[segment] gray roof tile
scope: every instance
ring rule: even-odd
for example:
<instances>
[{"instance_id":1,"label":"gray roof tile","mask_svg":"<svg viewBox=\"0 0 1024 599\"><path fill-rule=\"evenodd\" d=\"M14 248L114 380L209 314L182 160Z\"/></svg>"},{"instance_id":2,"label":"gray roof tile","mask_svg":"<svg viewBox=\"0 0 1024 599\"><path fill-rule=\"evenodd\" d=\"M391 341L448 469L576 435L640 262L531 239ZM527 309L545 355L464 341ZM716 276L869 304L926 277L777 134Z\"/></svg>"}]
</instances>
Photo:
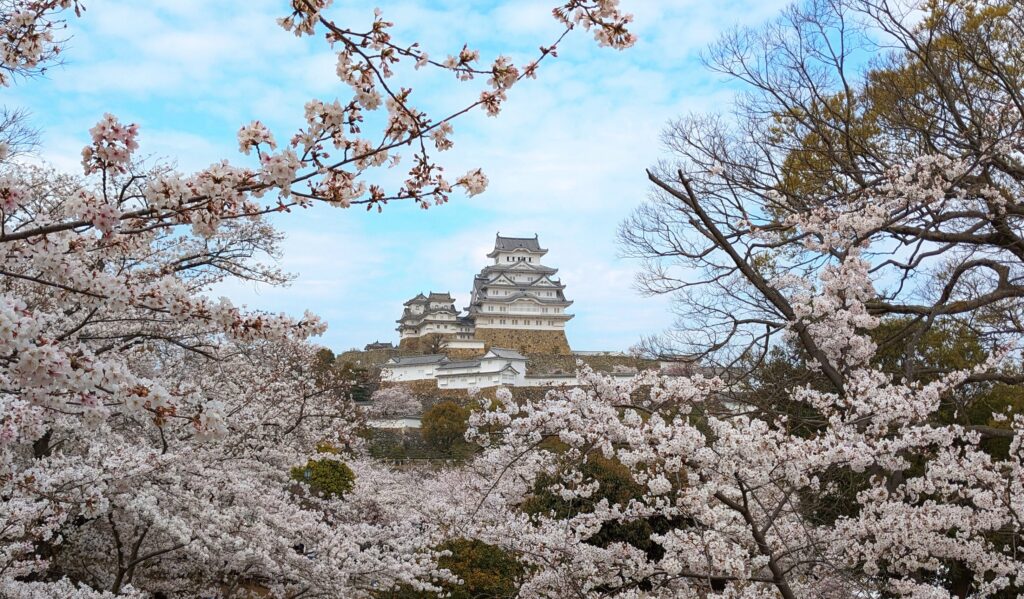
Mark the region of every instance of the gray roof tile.
<instances>
[{"instance_id":1,"label":"gray roof tile","mask_svg":"<svg viewBox=\"0 0 1024 599\"><path fill-rule=\"evenodd\" d=\"M505 250L522 249L526 249L532 251L540 251L539 241L537 236L530 238L504 237L496 234L495 249Z\"/></svg>"},{"instance_id":2,"label":"gray roof tile","mask_svg":"<svg viewBox=\"0 0 1024 599\"><path fill-rule=\"evenodd\" d=\"M450 361L439 367L439 370L443 370L464 368L479 367L481 362L478 360L465 360L463 361Z\"/></svg>"},{"instance_id":3,"label":"gray roof tile","mask_svg":"<svg viewBox=\"0 0 1024 599\"><path fill-rule=\"evenodd\" d=\"M522 360L526 360L527 358L518 352L512 349L491 347L490 352L495 354L498 357L506 359Z\"/></svg>"},{"instance_id":4,"label":"gray roof tile","mask_svg":"<svg viewBox=\"0 0 1024 599\"><path fill-rule=\"evenodd\" d=\"M523 249L532 252L538 252L545 253L548 251L540 247L537 235L531 238L508 237L504 237L499 234L496 235L494 250L487 256L494 257L495 253L501 251L511 251L519 249Z\"/></svg>"},{"instance_id":5,"label":"gray roof tile","mask_svg":"<svg viewBox=\"0 0 1024 599\"><path fill-rule=\"evenodd\" d=\"M410 365L431 364L447 362L447 356L440 354L433 354L429 355L397 356L390 359L388 364L405 366Z\"/></svg>"}]
</instances>

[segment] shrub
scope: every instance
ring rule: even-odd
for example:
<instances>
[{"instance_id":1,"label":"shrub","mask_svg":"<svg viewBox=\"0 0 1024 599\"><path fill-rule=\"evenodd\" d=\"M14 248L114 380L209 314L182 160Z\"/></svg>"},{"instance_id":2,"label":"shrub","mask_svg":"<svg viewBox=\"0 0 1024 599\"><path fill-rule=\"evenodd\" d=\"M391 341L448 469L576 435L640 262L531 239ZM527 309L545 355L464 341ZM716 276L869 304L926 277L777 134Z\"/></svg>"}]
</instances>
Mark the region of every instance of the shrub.
<instances>
[{"instance_id":1,"label":"shrub","mask_svg":"<svg viewBox=\"0 0 1024 599\"><path fill-rule=\"evenodd\" d=\"M355 475L347 464L333 459L326 459L314 460L310 459L304 467L294 467L291 471L291 477L295 480L306 483L313 492L324 498L342 497L354 488Z\"/></svg>"},{"instance_id":2,"label":"shrub","mask_svg":"<svg viewBox=\"0 0 1024 599\"><path fill-rule=\"evenodd\" d=\"M548 488L560 481L557 475L541 475L536 479L531 496L521 505L521 510L530 515L543 515L557 519L565 519L593 511L598 503L606 499L609 504L628 505L632 499L642 499L645 488L634 480L628 468L620 462L592 453L581 469L585 481L596 481L600 487L588 497L566 500ZM604 547L616 542L627 543L645 552L653 559L661 559L665 550L651 539L651 534L662 533L686 524L680 521L674 523L661 516L644 519L605 522L595 534L585 540L588 544Z\"/></svg>"},{"instance_id":3,"label":"shrub","mask_svg":"<svg viewBox=\"0 0 1024 599\"><path fill-rule=\"evenodd\" d=\"M436 450L448 453L453 453L467 449L468 444L463 440L468 426L469 409L449 400L437 403L424 413L421 420L421 433L426 443Z\"/></svg>"},{"instance_id":4,"label":"shrub","mask_svg":"<svg viewBox=\"0 0 1024 599\"><path fill-rule=\"evenodd\" d=\"M438 565L458 577L463 583L442 583L438 585L443 589L440 593L418 591L406 586L384 593L376 594L379 599L431 599L437 597L445 597L453 599L475 599L480 598L499 599L516 597L521 580L526 571L524 566L509 552L499 547L478 540L461 538L447 541L435 549L451 553L438 559Z\"/></svg>"}]
</instances>

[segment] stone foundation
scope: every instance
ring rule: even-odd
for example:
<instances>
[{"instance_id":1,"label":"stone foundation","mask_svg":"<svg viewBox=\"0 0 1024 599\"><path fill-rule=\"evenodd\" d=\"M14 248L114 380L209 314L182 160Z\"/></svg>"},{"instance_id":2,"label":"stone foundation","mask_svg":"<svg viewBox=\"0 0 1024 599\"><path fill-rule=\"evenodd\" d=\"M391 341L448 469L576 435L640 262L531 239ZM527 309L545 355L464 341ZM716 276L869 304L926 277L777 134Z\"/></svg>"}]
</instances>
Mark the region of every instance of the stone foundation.
<instances>
[{"instance_id":1,"label":"stone foundation","mask_svg":"<svg viewBox=\"0 0 1024 599\"><path fill-rule=\"evenodd\" d=\"M464 349L455 349L445 350L444 353L452 360L468 360L478 358L485 354L484 350L467 349L463 348Z\"/></svg>"},{"instance_id":2,"label":"stone foundation","mask_svg":"<svg viewBox=\"0 0 1024 599\"><path fill-rule=\"evenodd\" d=\"M424 407L426 409L438 402L446 400L452 400L462 404L467 404L470 398L466 389L439 389L436 380L413 380L415 381L391 382L382 382L381 387L404 387L408 389L423 401Z\"/></svg>"},{"instance_id":3,"label":"stone foundation","mask_svg":"<svg viewBox=\"0 0 1024 599\"><path fill-rule=\"evenodd\" d=\"M632 356L600 355L596 356L588 355L580 355L530 354L527 366L527 372L532 375L555 374L568 374L575 373L577 369L577 361L581 361L595 371L606 373L633 373L644 370L659 369L658 361L639 358Z\"/></svg>"},{"instance_id":4,"label":"stone foundation","mask_svg":"<svg viewBox=\"0 0 1024 599\"><path fill-rule=\"evenodd\" d=\"M415 338L406 338L401 340L398 347L398 353L401 355L412 355L445 353L442 346L444 340L453 335L445 335L438 333L432 333Z\"/></svg>"},{"instance_id":5,"label":"stone foundation","mask_svg":"<svg viewBox=\"0 0 1024 599\"><path fill-rule=\"evenodd\" d=\"M532 330L489 328L477 328L474 335L476 339L484 341L488 349L493 347L513 349L525 355L536 354L546 354L569 355L571 351L564 330Z\"/></svg>"}]
</instances>

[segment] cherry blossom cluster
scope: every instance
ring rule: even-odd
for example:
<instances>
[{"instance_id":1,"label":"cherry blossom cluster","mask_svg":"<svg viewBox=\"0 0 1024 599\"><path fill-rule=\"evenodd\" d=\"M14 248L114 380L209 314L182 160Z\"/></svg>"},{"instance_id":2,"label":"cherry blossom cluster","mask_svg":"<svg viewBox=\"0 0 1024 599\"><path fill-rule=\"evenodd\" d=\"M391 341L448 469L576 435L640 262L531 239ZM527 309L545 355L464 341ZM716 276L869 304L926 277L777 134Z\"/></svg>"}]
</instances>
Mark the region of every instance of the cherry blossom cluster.
<instances>
[{"instance_id":1,"label":"cherry blossom cluster","mask_svg":"<svg viewBox=\"0 0 1024 599\"><path fill-rule=\"evenodd\" d=\"M842 392L825 392L810 386L791 389L790 399L819 415L823 426L811 434L790 431L784 418L769 420L743 410L742 389L727 388L721 380L700 375L667 377L648 371L625 381L581 368L579 389L550 391L542 400L513 400L509 392L500 393L496 402L483 401L466 436L487 448L475 467L486 482L479 494L513 509L531 499L541 476L557 481L546 490L567 501L594 496L602 483L585 475L585 463L599 457L621 463L643 492L619 504L603 498L594 509L571 515L534 513L506 545L521 551L537 570L524 587L537 595L557 594L567 588L621 597L704 596L739 597L770 596L795 597L852 596L951 597L940 583L946 564L959 563L975 574L972 596L991 597L1024 583L1024 568L1012 545L1024 529L1020 515L1024 486L1021 415L1013 414L1011 451L1003 458L986 451L979 433L965 426L937 424L941 405L974 371L956 372L926 384L897 381L868 363L875 346L865 334L879 323L863 307L875 295L866 263L853 252L836 266L823 270L818 288L792 300L814 339L843 374ZM665 533L651 533L649 540L661 547L658 558L623 541L602 545L581 543L605 528L652 520L678 523ZM857 487L845 491L857 509L824 523L815 513L829 508L818 499L841 491L837 471L861 476ZM977 371L997 368L998 354Z\"/></svg>"},{"instance_id":2,"label":"cherry blossom cluster","mask_svg":"<svg viewBox=\"0 0 1024 599\"><path fill-rule=\"evenodd\" d=\"M792 306L799 321L805 324L818 342L818 346L832 364L847 367L861 367L867 365L877 349L875 343L862 333L879 325L880 320L868 312L865 302L877 296L869 276L870 264L861 258L857 250L851 250L846 259L837 265L828 265L822 269L820 277L820 289L804 291L793 295Z\"/></svg>"},{"instance_id":3,"label":"cherry blossom cluster","mask_svg":"<svg viewBox=\"0 0 1024 599\"><path fill-rule=\"evenodd\" d=\"M557 44L568 31L577 26L595 30L595 37L604 45L622 49L631 45L634 40L627 27L632 17L619 11L616 1L570 2L555 9L555 16L566 28L553 45L542 47L538 59L520 68L501 55L488 67L480 65L480 52L467 46L441 60L432 59L418 44L402 45L395 41L390 31L394 24L385 20L378 8L369 29L361 32L338 24L325 15L331 1L292 2L293 12L278 23L298 36L313 35L322 27L328 42L337 48L336 74L353 92L349 102L313 100L306 105L307 126L292 137L291 145L302 164L313 170L298 177L309 182L309 197L344 207L357 203L380 207L391 200L414 200L424 208L447 201L454 187L462 187L469 196L483 192L487 181L478 168L451 182L443 175L443 168L431 159L425 140L430 138L436 151L451 149L452 120L478 107L491 116L498 115L510 89L523 78L535 76L540 60L556 54ZM488 88L481 91L476 101L441 118L434 118L413 106L413 89L393 84L397 64L410 61L416 69L434 68L452 72L459 81L466 82L486 76ZM399 148L412 146L411 166L402 186L394 192L385 191L381 186L363 181L370 167L396 166L403 158ZM361 136L365 113L385 109L386 127L376 142ZM273 147L270 133L256 123L240 132L239 143L243 151L260 143Z\"/></svg>"},{"instance_id":4,"label":"cherry blossom cluster","mask_svg":"<svg viewBox=\"0 0 1024 599\"><path fill-rule=\"evenodd\" d=\"M0 7L0 71L0 85L10 86L14 76L34 74L42 65L56 57L61 51L59 40L55 39L55 31L64 25L58 17L60 12L73 7L77 14L82 8L77 0L6 0Z\"/></svg>"},{"instance_id":5,"label":"cherry blossom cluster","mask_svg":"<svg viewBox=\"0 0 1024 599\"><path fill-rule=\"evenodd\" d=\"M372 395L371 400L370 413L375 416L382 417L409 416L417 416L423 412L423 402L407 386L396 385L381 388Z\"/></svg>"},{"instance_id":6,"label":"cherry blossom cluster","mask_svg":"<svg viewBox=\"0 0 1024 599\"><path fill-rule=\"evenodd\" d=\"M0 182L0 210L8 214L16 211L21 205L25 198L25 192L17 182L5 177Z\"/></svg>"},{"instance_id":7,"label":"cherry blossom cluster","mask_svg":"<svg viewBox=\"0 0 1024 599\"><path fill-rule=\"evenodd\" d=\"M26 462L1 481L6 502L0 510L0 536L5 558L0 590L5 596L32 596L30 592L57 593L71 585L65 580L38 588L24 582L35 574L58 570L73 579L89 581L88 591L131 594L133 588L188 595L207 595L229 586L272 589L292 594L303 589L315 595L348 594L405 583L428 589L438 575L429 546L439 538L405 510L405 505L425 505L408 494L385 492L393 487L415 489L414 484L354 456L356 412L333 384L310 375L314 348L302 343L235 345L235 357L223 362L142 352L133 367L152 362L174 394L207 398L205 411L182 426L152 426L148 418L104 419L88 430L69 419L46 418L49 455ZM359 481L345 501L321 499L305 492L303 483L287 479L291 469L312 459L336 459L344 453ZM156 390L130 392L156 404ZM167 407L152 418L174 419L177 414ZM102 452L71 449L102 446ZM216 428L217 441L203 433Z\"/></svg>"},{"instance_id":8,"label":"cherry blossom cluster","mask_svg":"<svg viewBox=\"0 0 1024 599\"><path fill-rule=\"evenodd\" d=\"M632 15L620 12L618 0L570 0L563 5L554 9L553 13L558 20L570 26L581 26L585 29L593 32L594 38L600 45L621 48L632 46L636 40L635 36L628 31L628 26L632 19Z\"/></svg>"},{"instance_id":9,"label":"cherry blossom cluster","mask_svg":"<svg viewBox=\"0 0 1024 599\"><path fill-rule=\"evenodd\" d=\"M138 129L136 124L122 125L114 115L107 113L99 123L89 130L93 143L82 150L82 164L86 175L96 172L126 173L132 154L138 147L137 139Z\"/></svg>"}]
</instances>

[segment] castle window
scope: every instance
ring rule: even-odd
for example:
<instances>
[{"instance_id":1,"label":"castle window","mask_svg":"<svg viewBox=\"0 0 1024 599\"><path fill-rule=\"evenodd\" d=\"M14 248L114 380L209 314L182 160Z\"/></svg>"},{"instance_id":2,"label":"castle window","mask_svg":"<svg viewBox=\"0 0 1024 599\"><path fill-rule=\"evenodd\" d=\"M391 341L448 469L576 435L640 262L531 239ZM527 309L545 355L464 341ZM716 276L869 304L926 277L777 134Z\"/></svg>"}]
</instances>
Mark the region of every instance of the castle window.
<instances>
[{"instance_id":1,"label":"castle window","mask_svg":"<svg viewBox=\"0 0 1024 599\"><path fill-rule=\"evenodd\" d=\"M513 318L512 324L514 325L518 325L518 320L514 319Z\"/></svg>"},{"instance_id":2,"label":"castle window","mask_svg":"<svg viewBox=\"0 0 1024 599\"><path fill-rule=\"evenodd\" d=\"M500 322L500 324L506 324L506 320L505 319L501 319Z\"/></svg>"}]
</instances>

